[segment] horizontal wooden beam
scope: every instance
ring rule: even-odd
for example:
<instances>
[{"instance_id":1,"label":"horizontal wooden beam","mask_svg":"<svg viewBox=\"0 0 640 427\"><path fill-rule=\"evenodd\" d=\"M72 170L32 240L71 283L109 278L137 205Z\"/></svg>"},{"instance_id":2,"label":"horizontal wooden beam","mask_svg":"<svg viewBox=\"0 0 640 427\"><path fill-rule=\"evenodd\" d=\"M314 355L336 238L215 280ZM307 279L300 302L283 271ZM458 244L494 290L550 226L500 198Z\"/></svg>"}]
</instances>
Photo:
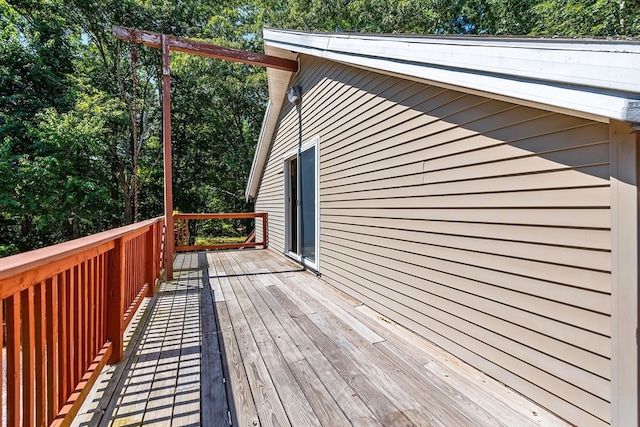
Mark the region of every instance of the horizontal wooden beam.
<instances>
[{"instance_id":1,"label":"horizontal wooden beam","mask_svg":"<svg viewBox=\"0 0 640 427\"><path fill-rule=\"evenodd\" d=\"M176 252L201 251L208 250L237 249L242 249L246 247L252 247L265 246L265 242L252 242L248 243L225 243L210 245L204 245L182 246L177 246L175 249Z\"/></svg>"},{"instance_id":2,"label":"horizontal wooden beam","mask_svg":"<svg viewBox=\"0 0 640 427\"><path fill-rule=\"evenodd\" d=\"M198 220L213 219L236 219L257 218L261 218L266 216L266 212L246 212L242 213L184 213L174 214L174 220L194 219Z\"/></svg>"},{"instance_id":3,"label":"horizontal wooden beam","mask_svg":"<svg viewBox=\"0 0 640 427\"><path fill-rule=\"evenodd\" d=\"M169 40L169 49L175 51L183 52L197 55L243 63L286 71L295 72L299 69L297 62L292 60L263 54L236 49L224 47L204 42L190 40L183 38L174 36L166 35ZM158 33L116 26L113 26L113 34L119 39L135 41L157 49L161 47L161 38L162 34Z\"/></svg>"}]
</instances>

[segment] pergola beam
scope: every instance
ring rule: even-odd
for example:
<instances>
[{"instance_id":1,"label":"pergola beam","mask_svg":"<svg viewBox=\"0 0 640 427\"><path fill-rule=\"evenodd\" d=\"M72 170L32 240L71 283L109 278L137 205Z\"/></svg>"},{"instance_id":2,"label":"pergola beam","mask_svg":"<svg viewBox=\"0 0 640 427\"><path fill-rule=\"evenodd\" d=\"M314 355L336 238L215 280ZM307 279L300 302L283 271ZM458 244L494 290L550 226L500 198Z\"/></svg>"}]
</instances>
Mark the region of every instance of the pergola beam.
<instances>
[{"instance_id":1,"label":"pergola beam","mask_svg":"<svg viewBox=\"0 0 640 427\"><path fill-rule=\"evenodd\" d=\"M224 47L204 42L189 40L184 38L152 32L116 26L113 26L113 33L117 38L134 42L142 43L148 46L161 49L163 36L168 40L169 50L188 53L218 59L228 60L258 66L293 72L298 71L298 66L297 62L292 60L263 54Z\"/></svg>"},{"instance_id":2,"label":"pergola beam","mask_svg":"<svg viewBox=\"0 0 640 427\"><path fill-rule=\"evenodd\" d=\"M298 63L292 60L251 52L219 46L208 43L184 39L179 37L124 27L114 26L113 33L119 39L128 40L133 43L142 43L148 46L162 49L162 59L163 79L162 90L163 112L163 146L164 168L164 194L166 233L165 246L165 270L167 280L173 280L174 229L173 206L172 175L171 113L170 96L170 89L171 85L169 55L170 50L219 59L226 60L292 72L298 72Z\"/></svg>"}]
</instances>

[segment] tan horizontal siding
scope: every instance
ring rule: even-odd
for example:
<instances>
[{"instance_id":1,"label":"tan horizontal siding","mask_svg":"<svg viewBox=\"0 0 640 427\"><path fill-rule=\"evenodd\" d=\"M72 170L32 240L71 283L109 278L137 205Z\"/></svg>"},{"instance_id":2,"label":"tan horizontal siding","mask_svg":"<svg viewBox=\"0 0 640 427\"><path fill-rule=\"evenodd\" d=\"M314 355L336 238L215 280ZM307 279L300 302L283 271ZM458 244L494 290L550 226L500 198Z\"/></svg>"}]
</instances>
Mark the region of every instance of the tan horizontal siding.
<instances>
[{"instance_id":1,"label":"tan horizontal siding","mask_svg":"<svg viewBox=\"0 0 640 427\"><path fill-rule=\"evenodd\" d=\"M429 146L436 145L440 142L463 138L475 135L472 131L458 128L454 123L439 121L435 118L425 114L414 116L411 120L401 121L390 128L382 129L379 124L365 120L359 127L352 131L353 135L348 144L344 144L341 148L331 151L327 150L327 167L331 168L352 158L345 156L356 151L354 158L362 156L370 156L382 150L391 149L399 145L404 145L416 140L421 140ZM514 109L504 110L504 105L498 103L489 105L496 107L488 111L482 112L482 116L488 115L497 118L502 117L505 121L511 116L506 114ZM468 96L456 97L454 104L464 104ZM348 133L338 135L338 144L342 146ZM410 116L406 113L395 117L391 117L392 120ZM442 133L449 133L442 139L438 139L438 135ZM432 144L426 137L435 138ZM477 114L472 117L477 119Z\"/></svg>"},{"instance_id":2,"label":"tan horizontal siding","mask_svg":"<svg viewBox=\"0 0 640 427\"><path fill-rule=\"evenodd\" d=\"M378 292L391 294L409 308L418 308L427 301L429 317L438 318L451 315L471 324L461 329L493 346L499 346L510 354L525 362L535 365L556 377L562 376L577 387L587 389L596 382L598 387L594 389L595 394L602 399L609 400L610 396L609 382L603 377L608 376L608 366L607 359L558 340L553 337L532 330L531 325L550 331L563 325L548 319L518 310L506 304L500 304L486 298L470 296L462 292L456 292L434 282L426 283L412 275L380 265L352 258L328 258L326 268L330 269L335 268L340 271L349 271L362 277L362 283L371 288L372 292ZM560 361L547 354L555 352L565 352L570 355L567 361ZM407 294L395 295L394 290L400 287L406 290ZM536 322L549 324L537 326ZM405 285L417 285L421 288L409 286ZM515 317L509 317L511 311ZM598 378L590 374L597 374ZM576 364L582 365L579 369Z\"/></svg>"},{"instance_id":3,"label":"tan horizontal siding","mask_svg":"<svg viewBox=\"0 0 640 427\"><path fill-rule=\"evenodd\" d=\"M320 270L325 281L359 298L383 314L421 334L447 350L574 423L584 425L605 425L610 420L611 294L611 253L608 125L356 69L328 61L303 57L302 70L294 84L303 86L303 141L320 136L320 205L321 227ZM284 251L284 191L283 156L298 145L298 118L291 106L284 107L255 207L270 212L270 248Z\"/></svg>"},{"instance_id":4,"label":"tan horizontal siding","mask_svg":"<svg viewBox=\"0 0 640 427\"><path fill-rule=\"evenodd\" d=\"M537 208L571 207L576 208L607 208L609 204L609 186L599 186L597 187L582 187L578 188L525 191L515 193L509 192L454 194L429 194L429 187L422 187L422 194L415 196L397 196L394 189L387 190L385 197L373 198L368 198L364 195L350 200L321 200L324 207L345 209L356 208L390 208L400 206L408 208L508 208L512 207Z\"/></svg>"},{"instance_id":5,"label":"tan horizontal siding","mask_svg":"<svg viewBox=\"0 0 640 427\"><path fill-rule=\"evenodd\" d=\"M484 253L544 263L598 271L611 272L611 261L608 251L594 250L584 248L535 244L524 241L516 241L486 237L464 236L440 233L440 231L432 233L417 233L413 230L404 230L393 228L372 227L368 225L359 225L325 222L325 230L331 230L337 234L348 233L353 238L358 239L362 236L397 240L401 242L409 242L428 245L440 248L452 248L475 253Z\"/></svg>"},{"instance_id":6,"label":"tan horizontal siding","mask_svg":"<svg viewBox=\"0 0 640 427\"><path fill-rule=\"evenodd\" d=\"M409 197L433 195L460 194L469 194L471 189L474 194L481 193L509 192L556 189L567 189L585 187L598 187L603 185L603 179L593 176L585 176L584 172L572 170L563 170L559 171L552 171L542 174L513 175L497 177L479 178L470 183L468 179L450 182L424 182L405 185L398 183L394 185L384 180L372 182L362 185L356 184L346 185L336 189L320 191L324 201L330 201L372 199L383 198L389 195L389 189L393 189L395 197ZM472 190L469 185L473 185Z\"/></svg>"},{"instance_id":7,"label":"tan horizontal siding","mask_svg":"<svg viewBox=\"0 0 640 427\"><path fill-rule=\"evenodd\" d=\"M365 218L372 217L445 221L473 222L507 224L537 225L553 227L571 227L577 230L590 229L598 229L607 232L610 222L610 209L580 209L560 208L546 211L541 216L539 209L500 208L490 209L486 208L462 209L432 209L425 207L418 209L409 209L402 207L364 209L359 207L351 209L333 209L321 207L321 215L339 215Z\"/></svg>"},{"instance_id":8,"label":"tan horizontal siding","mask_svg":"<svg viewBox=\"0 0 640 427\"><path fill-rule=\"evenodd\" d=\"M467 150L460 152L454 153L451 146L437 148L440 153L434 154L432 150L422 148L400 155L385 159L381 158L371 162L351 162L347 165L342 165L340 169L335 168L331 171L325 171L327 185L336 185L332 180L364 174L371 174L373 170L383 174L391 169L414 163L420 158L422 169L426 174L448 170L456 169L452 177L458 172L464 177L465 171L460 169L482 165L489 165L493 167L494 172L511 173L523 173L502 169L502 161L508 162L505 167L512 167L511 161L524 159L531 171L550 170L560 168L577 167L601 164L602 156L608 148L608 143L599 143L577 146L570 150L559 150L548 152L533 153L504 144L494 144L481 150ZM428 181L434 179L428 176L424 177Z\"/></svg>"},{"instance_id":9,"label":"tan horizontal siding","mask_svg":"<svg viewBox=\"0 0 640 427\"><path fill-rule=\"evenodd\" d=\"M398 218L363 217L348 215L335 215L325 214L322 221L329 226L335 224L346 226L351 225L373 227L383 229L409 231L427 233L435 233L446 236L464 236L515 242L522 242L559 247L582 248L603 251L611 251L611 245L610 234L608 230L593 229L588 231L572 228L556 228L525 225L474 223L447 221L422 220Z\"/></svg>"}]
</instances>

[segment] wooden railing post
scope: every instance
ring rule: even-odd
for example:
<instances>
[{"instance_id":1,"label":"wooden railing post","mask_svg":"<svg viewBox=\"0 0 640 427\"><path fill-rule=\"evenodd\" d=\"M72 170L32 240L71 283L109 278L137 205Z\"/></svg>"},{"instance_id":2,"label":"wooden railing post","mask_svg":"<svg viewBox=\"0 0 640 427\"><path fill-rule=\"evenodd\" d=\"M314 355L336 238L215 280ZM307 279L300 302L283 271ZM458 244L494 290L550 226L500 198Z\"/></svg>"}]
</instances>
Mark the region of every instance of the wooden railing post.
<instances>
[{"instance_id":1,"label":"wooden railing post","mask_svg":"<svg viewBox=\"0 0 640 427\"><path fill-rule=\"evenodd\" d=\"M108 253L107 282L107 307L106 334L107 340L112 342L112 355L108 362L110 364L114 364L120 361L123 356L123 332L122 328L124 315L125 269L125 245L124 238L121 237L115 240L115 247Z\"/></svg>"},{"instance_id":2,"label":"wooden railing post","mask_svg":"<svg viewBox=\"0 0 640 427\"><path fill-rule=\"evenodd\" d=\"M267 230L268 230L267 223L267 213L264 213L260 216L262 216L262 235L263 249L267 249L268 245Z\"/></svg>"},{"instance_id":3,"label":"wooden railing post","mask_svg":"<svg viewBox=\"0 0 640 427\"><path fill-rule=\"evenodd\" d=\"M146 249L145 268L145 280L147 284L147 296L151 297L154 295L155 281L157 272L155 270L156 248L156 229L157 223L153 223L147 232L145 238Z\"/></svg>"}]
</instances>

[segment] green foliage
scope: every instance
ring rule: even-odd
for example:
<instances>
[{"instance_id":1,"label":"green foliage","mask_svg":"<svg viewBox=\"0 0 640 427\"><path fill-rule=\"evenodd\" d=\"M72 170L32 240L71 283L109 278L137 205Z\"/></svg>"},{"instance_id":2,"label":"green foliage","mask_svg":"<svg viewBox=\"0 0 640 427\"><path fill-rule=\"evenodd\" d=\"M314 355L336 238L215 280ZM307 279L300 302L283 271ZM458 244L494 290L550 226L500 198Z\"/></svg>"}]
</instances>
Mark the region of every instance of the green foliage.
<instances>
[{"instance_id":1,"label":"green foliage","mask_svg":"<svg viewBox=\"0 0 640 427\"><path fill-rule=\"evenodd\" d=\"M528 35L578 37L637 37L640 33L640 0L220 0L187 0L176 2L161 0L0 0L0 223L0 257L135 221L137 199L140 219L163 214L161 61L160 50L115 39L111 33L113 24L182 36L252 51L262 51L262 26L319 31L356 31L382 33ZM251 210L243 195L268 96L265 69L183 54L171 54L172 92L174 203L180 211L209 212ZM219 231L232 235L237 227L247 227L251 224L238 223Z\"/></svg>"},{"instance_id":2,"label":"green foliage","mask_svg":"<svg viewBox=\"0 0 640 427\"><path fill-rule=\"evenodd\" d=\"M259 21L271 26L316 31L355 31L379 33L444 34L486 34L568 36L639 36L640 10L638 0L293 0L286 2L275 0L260 0L256 2L263 10L255 16Z\"/></svg>"},{"instance_id":3,"label":"green foliage","mask_svg":"<svg viewBox=\"0 0 640 427\"><path fill-rule=\"evenodd\" d=\"M108 170L103 154L105 150L105 115L92 99L79 101L74 111L61 114L52 109L46 110L38 116L40 120L34 131L37 144L31 163L25 166L30 172L30 184L37 186L47 182L47 189L40 192L34 201L38 207L50 207L39 211L37 227L40 231L59 240L65 240L67 235L60 233L60 224L66 221L80 221L80 234L84 235L93 233L109 227L119 215L117 201L111 199Z\"/></svg>"},{"instance_id":4,"label":"green foliage","mask_svg":"<svg viewBox=\"0 0 640 427\"><path fill-rule=\"evenodd\" d=\"M0 171L3 178L0 182L0 240L3 254L26 250L58 241L58 235L48 235L39 220L44 209L37 200L46 189L47 181L38 181L37 174L42 166L34 164L39 148L33 132L39 121L38 115L50 108L65 112L73 105L73 91L68 77L74 70L73 57L74 39L65 27L64 21L57 18L56 9L53 4L47 2L27 13L22 8L26 2L15 2L15 6L0 0L0 20L3 29L0 33L0 101Z\"/></svg>"},{"instance_id":5,"label":"green foliage","mask_svg":"<svg viewBox=\"0 0 640 427\"><path fill-rule=\"evenodd\" d=\"M198 212L243 211L247 208L243 197L255 146L265 109L266 91L265 72L260 69L226 61L214 61L191 55L177 54L172 56L173 91L172 96L172 127L174 142L174 187L176 195L174 205L182 212Z\"/></svg>"},{"instance_id":6,"label":"green foliage","mask_svg":"<svg viewBox=\"0 0 640 427\"><path fill-rule=\"evenodd\" d=\"M220 236L222 237L195 237L195 246L203 246L219 244L231 244L244 243L246 236L242 236L232 237Z\"/></svg>"},{"instance_id":7,"label":"green foliage","mask_svg":"<svg viewBox=\"0 0 640 427\"><path fill-rule=\"evenodd\" d=\"M547 0L538 3L532 9L536 22L531 32L535 35L555 35L567 37L594 36L638 36L640 32L640 4L636 1L628 0Z\"/></svg>"}]
</instances>

